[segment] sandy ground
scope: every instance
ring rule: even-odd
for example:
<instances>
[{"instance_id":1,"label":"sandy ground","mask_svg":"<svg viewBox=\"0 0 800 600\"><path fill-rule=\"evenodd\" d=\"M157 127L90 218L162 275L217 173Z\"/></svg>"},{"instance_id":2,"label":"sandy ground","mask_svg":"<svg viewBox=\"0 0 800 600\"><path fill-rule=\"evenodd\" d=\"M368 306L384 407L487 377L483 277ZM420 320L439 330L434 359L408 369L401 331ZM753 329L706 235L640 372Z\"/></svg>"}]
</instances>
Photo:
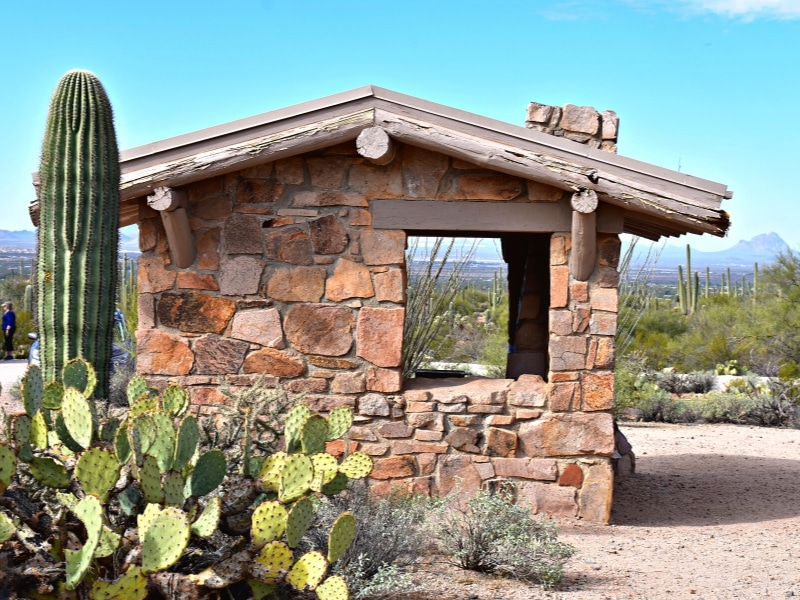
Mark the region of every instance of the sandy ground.
<instances>
[{"instance_id":1,"label":"sandy ground","mask_svg":"<svg viewBox=\"0 0 800 600\"><path fill-rule=\"evenodd\" d=\"M11 361L0 361L0 386L2 386L2 391L0 391L0 407L8 412L12 412L21 410L21 406L12 401L9 391L13 385L21 379L27 368L27 359L20 359Z\"/></svg>"},{"instance_id":2,"label":"sandy ground","mask_svg":"<svg viewBox=\"0 0 800 600\"><path fill-rule=\"evenodd\" d=\"M594 526L579 522L560 521L560 538L578 549L565 568L564 582L558 590L544 592L529 586L440 567L437 578L422 576L427 591L423 598L489 600L557 599L564 600L670 599L751 599L800 597L800 430L727 425L622 424L622 428L637 453L637 474L617 483L611 526Z\"/></svg>"}]
</instances>

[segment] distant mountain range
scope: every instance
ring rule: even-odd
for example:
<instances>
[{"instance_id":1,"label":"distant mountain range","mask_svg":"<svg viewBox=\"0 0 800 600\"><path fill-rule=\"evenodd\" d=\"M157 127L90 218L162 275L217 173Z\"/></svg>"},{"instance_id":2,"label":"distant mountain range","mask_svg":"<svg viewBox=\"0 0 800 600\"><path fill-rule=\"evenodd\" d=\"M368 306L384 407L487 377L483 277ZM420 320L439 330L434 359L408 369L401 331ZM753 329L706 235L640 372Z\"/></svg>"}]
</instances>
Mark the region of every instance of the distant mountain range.
<instances>
[{"instance_id":1,"label":"distant mountain range","mask_svg":"<svg viewBox=\"0 0 800 600\"><path fill-rule=\"evenodd\" d=\"M704 270L707 265L712 268L726 267L743 267L752 268L756 261L762 266L772 262L782 252L788 251L791 247L777 234L773 232L758 235L749 240L741 240L728 249L711 252L701 251L691 247L691 254L692 270ZM663 248L658 259L658 268L664 268L675 267L686 264L686 245L667 244ZM636 250L640 256L646 246L640 241ZM659 245L655 245L656 252Z\"/></svg>"},{"instance_id":2,"label":"distant mountain range","mask_svg":"<svg viewBox=\"0 0 800 600\"><path fill-rule=\"evenodd\" d=\"M11 231L5 230L0 230L0 248L19 248L32 249L36 247L36 232L28 230ZM120 249L129 252L139 252L138 235L129 235L121 231L120 234Z\"/></svg>"}]
</instances>

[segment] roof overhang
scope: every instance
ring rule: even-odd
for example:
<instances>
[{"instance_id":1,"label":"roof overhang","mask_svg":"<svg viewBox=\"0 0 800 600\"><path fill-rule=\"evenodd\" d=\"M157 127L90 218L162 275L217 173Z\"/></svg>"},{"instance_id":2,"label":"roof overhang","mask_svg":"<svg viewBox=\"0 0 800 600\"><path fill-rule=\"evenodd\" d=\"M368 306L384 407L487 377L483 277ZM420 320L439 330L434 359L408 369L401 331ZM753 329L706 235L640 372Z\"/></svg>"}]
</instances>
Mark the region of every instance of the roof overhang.
<instances>
[{"instance_id":1,"label":"roof overhang","mask_svg":"<svg viewBox=\"0 0 800 600\"><path fill-rule=\"evenodd\" d=\"M394 140L456 157L491 169L570 191L594 190L601 201L625 209L625 232L653 239L686 233L708 233L723 237L729 226L728 214L719 208L723 199L733 196L724 185L663 168L527 128L517 126L373 86L368 86L126 150L121 153L122 225L137 222L137 199L152 193L156 187L176 187L268 161L317 150L357 138L364 128L382 127Z\"/></svg>"}]
</instances>

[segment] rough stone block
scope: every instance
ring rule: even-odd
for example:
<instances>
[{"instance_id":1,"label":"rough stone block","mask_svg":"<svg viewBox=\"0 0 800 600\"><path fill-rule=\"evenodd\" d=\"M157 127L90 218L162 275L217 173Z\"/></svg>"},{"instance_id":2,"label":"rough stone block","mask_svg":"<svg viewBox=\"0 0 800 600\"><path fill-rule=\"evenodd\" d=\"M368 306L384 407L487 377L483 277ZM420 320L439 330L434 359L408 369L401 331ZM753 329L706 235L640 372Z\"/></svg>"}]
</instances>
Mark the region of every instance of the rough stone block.
<instances>
[{"instance_id":1,"label":"rough stone block","mask_svg":"<svg viewBox=\"0 0 800 600\"><path fill-rule=\"evenodd\" d=\"M266 373L279 377L297 377L302 375L306 372L306 367L303 360L286 352L272 348L264 348L251 353L247 356L244 362L243 369L244 373Z\"/></svg>"},{"instance_id":2,"label":"rough stone block","mask_svg":"<svg viewBox=\"0 0 800 600\"><path fill-rule=\"evenodd\" d=\"M523 180L509 175L491 171L484 171L480 173L463 173L457 178L455 192L452 196L458 200L489 201L510 201L520 196L525 188Z\"/></svg>"},{"instance_id":3,"label":"rough stone block","mask_svg":"<svg viewBox=\"0 0 800 600\"><path fill-rule=\"evenodd\" d=\"M453 404L438 404L438 410L443 413L453 414L454 413L461 413L466 412L467 406L468 405L464 402Z\"/></svg>"},{"instance_id":4,"label":"rough stone block","mask_svg":"<svg viewBox=\"0 0 800 600\"><path fill-rule=\"evenodd\" d=\"M308 223L310 236L313 248L316 253L325 255L342 253L346 248L349 241L349 237L346 229L338 220L335 215L326 215L326 216L313 220Z\"/></svg>"},{"instance_id":5,"label":"rough stone block","mask_svg":"<svg viewBox=\"0 0 800 600\"><path fill-rule=\"evenodd\" d=\"M619 236L615 234L598 234L597 238L598 252L598 262L601 267L610 267L615 270L619 263L621 248L621 242Z\"/></svg>"},{"instance_id":6,"label":"rough stone block","mask_svg":"<svg viewBox=\"0 0 800 600\"><path fill-rule=\"evenodd\" d=\"M292 207L324 207L339 206L368 207L368 202L364 195L357 193L342 193L338 191L301 191L294 194L292 198Z\"/></svg>"},{"instance_id":7,"label":"rough stone block","mask_svg":"<svg viewBox=\"0 0 800 600\"><path fill-rule=\"evenodd\" d=\"M587 347L587 339L579 336L566 336L562 337L554 336L550 338L550 352L551 358L550 369L553 371L563 371L578 370L584 368L586 359Z\"/></svg>"},{"instance_id":8,"label":"rough stone block","mask_svg":"<svg viewBox=\"0 0 800 600\"><path fill-rule=\"evenodd\" d=\"M197 406L207 406L230 405L232 399L221 393L217 387L199 387L195 386L188 388L191 404Z\"/></svg>"},{"instance_id":9,"label":"rough stone block","mask_svg":"<svg viewBox=\"0 0 800 600\"><path fill-rule=\"evenodd\" d=\"M225 221L224 230L226 250L228 254L248 254L263 255L262 234L262 223L263 219L257 215L234 213Z\"/></svg>"},{"instance_id":10,"label":"rough stone block","mask_svg":"<svg viewBox=\"0 0 800 600\"><path fill-rule=\"evenodd\" d=\"M242 365L249 346L247 342L226 338L216 335L206 335L195 340L193 344L193 350L195 354L195 366L194 370L196 374L221 375L238 373Z\"/></svg>"},{"instance_id":11,"label":"rough stone block","mask_svg":"<svg viewBox=\"0 0 800 600\"><path fill-rule=\"evenodd\" d=\"M398 455L411 454L427 453L444 454L448 452L450 446L446 443L442 443L422 442L410 440L399 440L393 443L392 448L394 453Z\"/></svg>"},{"instance_id":12,"label":"rough stone block","mask_svg":"<svg viewBox=\"0 0 800 600\"><path fill-rule=\"evenodd\" d=\"M523 420L538 419L543 414L543 410L539 409L518 409L514 411L515 418L518 420Z\"/></svg>"},{"instance_id":13,"label":"rough stone block","mask_svg":"<svg viewBox=\"0 0 800 600\"><path fill-rule=\"evenodd\" d=\"M438 495L444 496L457 491L460 499L465 501L476 494L480 488L482 481L481 475L469 456L463 455L447 455L439 457L435 479Z\"/></svg>"},{"instance_id":14,"label":"rough stone block","mask_svg":"<svg viewBox=\"0 0 800 600\"><path fill-rule=\"evenodd\" d=\"M412 456L395 456L387 458L381 459L375 461L370 477L371 479L384 480L409 477L416 475L416 459Z\"/></svg>"},{"instance_id":15,"label":"rough stone block","mask_svg":"<svg viewBox=\"0 0 800 600\"><path fill-rule=\"evenodd\" d=\"M507 426L512 425L515 421L515 417L512 415L492 415L485 418L485 424L488 426Z\"/></svg>"},{"instance_id":16,"label":"rough stone block","mask_svg":"<svg viewBox=\"0 0 800 600\"><path fill-rule=\"evenodd\" d=\"M614 369L616 355L615 338L608 336L610 337L601 337L596 339L597 349L593 363L589 368L608 369Z\"/></svg>"},{"instance_id":17,"label":"rough stone block","mask_svg":"<svg viewBox=\"0 0 800 600\"><path fill-rule=\"evenodd\" d=\"M421 475L433 475L437 462L438 455L434 453L422 453L417 456L417 462L419 469Z\"/></svg>"},{"instance_id":18,"label":"rough stone block","mask_svg":"<svg viewBox=\"0 0 800 600\"><path fill-rule=\"evenodd\" d=\"M564 371L562 372L550 373L549 381L552 383L561 383L571 381L578 381L580 378L580 371Z\"/></svg>"},{"instance_id":19,"label":"rough stone block","mask_svg":"<svg viewBox=\"0 0 800 600\"><path fill-rule=\"evenodd\" d=\"M517 380L510 385L508 400L509 404L513 406L538 407L544 407L547 397L547 385L540 375L525 374L520 376Z\"/></svg>"},{"instance_id":20,"label":"rough stone block","mask_svg":"<svg viewBox=\"0 0 800 600\"><path fill-rule=\"evenodd\" d=\"M406 299L406 281L404 269L393 269L385 272L374 274L375 296L379 302L391 302L401 304L405 303Z\"/></svg>"},{"instance_id":21,"label":"rough stone block","mask_svg":"<svg viewBox=\"0 0 800 600\"><path fill-rule=\"evenodd\" d=\"M377 367L369 367L367 371L366 390L388 393L393 393L401 391L402 387L402 370L398 368L393 369L389 369Z\"/></svg>"},{"instance_id":22,"label":"rough stone block","mask_svg":"<svg viewBox=\"0 0 800 600\"><path fill-rule=\"evenodd\" d=\"M557 477L557 466L556 461L551 459L529 458L510 458L493 458L492 463L498 477L510 477L544 481L555 481Z\"/></svg>"},{"instance_id":23,"label":"rough stone block","mask_svg":"<svg viewBox=\"0 0 800 600\"><path fill-rule=\"evenodd\" d=\"M469 427L481 424L483 419L480 415L465 415L451 414L446 417L451 427Z\"/></svg>"},{"instance_id":24,"label":"rough stone block","mask_svg":"<svg viewBox=\"0 0 800 600\"><path fill-rule=\"evenodd\" d=\"M593 311L607 311L616 313L618 310L618 293L616 288L605 288L593 286L590 293L590 301Z\"/></svg>"},{"instance_id":25,"label":"rough stone block","mask_svg":"<svg viewBox=\"0 0 800 600\"><path fill-rule=\"evenodd\" d=\"M420 148L406 145L402 147L402 164L403 192L406 197L413 198L433 199L437 197L442 179L446 173L449 165L449 158L441 154Z\"/></svg>"},{"instance_id":26,"label":"rough stone block","mask_svg":"<svg viewBox=\"0 0 800 600\"><path fill-rule=\"evenodd\" d=\"M617 324L617 313L608 312L592 311L592 316L589 328L589 332L594 335L604 335L611 336L615 335Z\"/></svg>"},{"instance_id":27,"label":"rough stone block","mask_svg":"<svg viewBox=\"0 0 800 600\"><path fill-rule=\"evenodd\" d=\"M583 373L581 379L582 395L581 410L586 411L592 411L609 410L613 408L614 404L614 392L615 374L611 371L606 372L589 372Z\"/></svg>"},{"instance_id":28,"label":"rough stone block","mask_svg":"<svg viewBox=\"0 0 800 600\"><path fill-rule=\"evenodd\" d=\"M327 413L336 408L344 406L355 409L356 399L354 396L330 395L307 395L304 400L309 409L313 412L322 413Z\"/></svg>"},{"instance_id":29,"label":"rough stone block","mask_svg":"<svg viewBox=\"0 0 800 600\"><path fill-rule=\"evenodd\" d=\"M583 133L593 136L599 132L600 128L600 116L594 108L587 106L578 106L570 104L566 104L563 108L562 117L560 123L561 128L572 132Z\"/></svg>"},{"instance_id":30,"label":"rough stone block","mask_svg":"<svg viewBox=\"0 0 800 600\"><path fill-rule=\"evenodd\" d=\"M189 333L213 333L222 334L236 310L236 303L232 300L208 295L197 292L165 293L159 298L156 304L156 312L159 322L162 326L174 328Z\"/></svg>"},{"instance_id":31,"label":"rough stone block","mask_svg":"<svg viewBox=\"0 0 800 600\"><path fill-rule=\"evenodd\" d=\"M580 488L582 485L584 476L581 468L575 464L569 464L564 467L559 476L558 481L558 485L563 486L568 486L576 488Z\"/></svg>"},{"instance_id":32,"label":"rough stone block","mask_svg":"<svg viewBox=\"0 0 800 600\"><path fill-rule=\"evenodd\" d=\"M576 499L576 489L569 487L565 487L544 483L531 481L519 486L518 495L521 502L529 505L534 513L541 513L553 517L567 517L572 518L578 515L578 505Z\"/></svg>"},{"instance_id":33,"label":"rough stone block","mask_svg":"<svg viewBox=\"0 0 800 600\"><path fill-rule=\"evenodd\" d=\"M382 437L394 439L399 438L408 438L413 435L414 429L402 421L395 421L391 422L386 422L381 424L377 427L377 431Z\"/></svg>"},{"instance_id":34,"label":"rough stone block","mask_svg":"<svg viewBox=\"0 0 800 600\"><path fill-rule=\"evenodd\" d=\"M137 303L138 305L138 329L140 330L149 329L155 327L155 303L153 294L139 292Z\"/></svg>"},{"instance_id":35,"label":"rough stone block","mask_svg":"<svg viewBox=\"0 0 800 600\"><path fill-rule=\"evenodd\" d=\"M221 263L219 278L220 293L224 295L237 296L243 296L257 293L260 287L261 279L265 264L263 260L250 256L237 256Z\"/></svg>"},{"instance_id":36,"label":"rough stone block","mask_svg":"<svg viewBox=\"0 0 800 600\"><path fill-rule=\"evenodd\" d=\"M572 410L573 406L577 407L578 402L575 396L580 392L579 384L574 382L566 382L562 383L556 383L550 384L549 401L549 407L552 412L566 412Z\"/></svg>"},{"instance_id":37,"label":"rough stone block","mask_svg":"<svg viewBox=\"0 0 800 600\"><path fill-rule=\"evenodd\" d=\"M573 281L571 284L571 298L573 302L587 302L589 299L589 289L588 282L582 281Z\"/></svg>"},{"instance_id":38,"label":"rough stone block","mask_svg":"<svg viewBox=\"0 0 800 600\"><path fill-rule=\"evenodd\" d=\"M380 367L396 367L400 365L402 358L402 341L405 312L404 308L391 309L365 307L360 310L356 334L356 352L358 356Z\"/></svg>"},{"instance_id":39,"label":"rough stone block","mask_svg":"<svg viewBox=\"0 0 800 600\"><path fill-rule=\"evenodd\" d=\"M568 258L568 254L570 245L567 236L560 234L553 234L550 243L550 265L566 265Z\"/></svg>"},{"instance_id":40,"label":"rough stone block","mask_svg":"<svg viewBox=\"0 0 800 600\"><path fill-rule=\"evenodd\" d=\"M549 312L550 318L550 332L557 336L567 336L573 333L573 321L574 315L572 311L568 310L552 310Z\"/></svg>"},{"instance_id":41,"label":"rough stone block","mask_svg":"<svg viewBox=\"0 0 800 600\"><path fill-rule=\"evenodd\" d=\"M269 279L267 287L267 295L273 299L284 302L319 302L325 290L326 269L322 267L315 267L297 266L290 268L277 268Z\"/></svg>"},{"instance_id":42,"label":"rough stone block","mask_svg":"<svg viewBox=\"0 0 800 600\"><path fill-rule=\"evenodd\" d=\"M177 280L177 289L193 289L211 291L219 291L219 286L213 274L199 274L194 271L183 271L178 273Z\"/></svg>"},{"instance_id":43,"label":"rough stone block","mask_svg":"<svg viewBox=\"0 0 800 600\"><path fill-rule=\"evenodd\" d=\"M568 306L568 298L569 268L566 266L554 266L549 270L551 271L550 292L550 308L562 308Z\"/></svg>"},{"instance_id":44,"label":"rough stone block","mask_svg":"<svg viewBox=\"0 0 800 600\"><path fill-rule=\"evenodd\" d=\"M414 439L420 441L440 441L443 436L443 432L440 432L428 430L417 430L414 435Z\"/></svg>"},{"instance_id":45,"label":"rough stone block","mask_svg":"<svg viewBox=\"0 0 800 600\"><path fill-rule=\"evenodd\" d=\"M324 356L317 356L311 355L307 357L308 362L313 365L325 369L352 369L358 367L359 363L350 359L336 358ZM334 375L332 372L328 378L332 378Z\"/></svg>"},{"instance_id":46,"label":"rough stone block","mask_svg":"<svg viewBox=\"0 0 800 600\"><path fill-rule=\"evenodd\" d=\"M300 304L292 307L286 315L284 323L284 330L287 338L294 348L305 354L314 354L326 356L341 356L349 352L353 342L352 331L354 327L354 319L351 309L344 307L325 304Z\"/></svg>"},{"instance_id":47,"label":"rough stone block","mask_svg":"<svg viewBox=\"0 0 800 600\"><path fill-rule=\"evenodd\" d=\"M326 282L326 299L337 302L351 298L369 298L375 295L369 269L363 265L340 257L336 262L333 275Z\"/></svg>"},{"instance_id":48,"label":"rough stone block","mask_svg":"<svg viewBox=\"0 0 800 600\"><path fill-rule=\"evenodd\" d=\"M313 251L309 235L302 227L292 226L270 229L264 233L265 253L270 260L288 263L295 265L305 265L309 266L313 264Z\"/></svg>"},{"instance_id":49,"label":"rough stone block","mask_svg":"<svg viewBox=\"0 0 800 600\"><path fill-rule=\"evenodd\" d=\"M416 428L423 428L438 431L444 431L444 415L434 412L417 412L414 412L406 414L406 420L409 425Z\"/></svg>"},{"instance_id":50,"label":"rough stone block","mask_svg":"<svg viewBox=\"0 0 800 600\"><path fill-rule=\"evenodd\" d=\"M294 185L302 184L304 181L304 164L301 157L296 156L275 161L274 165L275 169L275 177L277 181L283 184Z\"/></svg>"},{"instance_id":51,"label":"rough stone block","mask_svg":"<svg viewBox=\"0 0 800 600\"><path fill-rule=\"evenodd\" d=\"M529 201L537 203L552 203L560 201L564 195L564 191L558 188L530 180L526 180L527 194Z\"/></svg>"},{"instance_id":52,"label":"rough stone block","mask_svg":"<svg viewBox=\"0 0 800 600\"><path fill-rule=\"evenodd\" d=\"M579 307L574 309L573 314L572 330L576 333L584 333L589 330L591 321L591 310L588 308Z\"/></svg>"},{"instance_id":53,"label":"rough stone block","mask_svg":"<svg viewBox=\"0 0 800 600\"><path fill-rule=\"evenodd\" d=\"M477 446L480 435L478 431L465 428L455 428L449 432L445 439L448 444L454 448L463 452L480 453L480 448Z\"/></svg>"},{"instance_id":54,"label":"rough stone block","mask_svg":"<svg viewBox=\"0 0 800 600\"><path fill-rule=\"evenodd\" d=\"M475 469L483 481L485 481L496 477L494 466L491 462L477 462L473 460L473 465Z\"/></svg>"},{"instance_id":55,"label":"rough stone block","mask_svg":"<svg viewBox=\"0 0 800 600\"><path fill-rule=\"evenodd\" d=\"M369 416L390 416L391 412L390 407L385 396L375 393L371 393L363 396L358 400L358 410L359 414ZM364 387L363 375L359 373L338 373L333 381L333 389L339 376L357 376L362 388ZM357 392L342 392L345 393L359 393Z\"/></svg>"},{"instance_id":56,"label":"rough stone block","mask_svg":"<svg viewBox=\"0 0 800 600\"><path fill-rule=\"evenodd\" d=\"M372 266L385 265L403 265L405 261L405 255L406 235L404 231L387 230L365 229L360 234L361 251L365 264Z\"/></svg>"},{"instance_id":57,"label":"rough stone block","mask_svg":"<svg viewBox=\"0 0 800 600\"><path fill-rule=\"evenodd\" d=\"M198 234L196 239L197 247L197 268L201 270L211 270L216 271L219 267L219 251L220 237L221 233L219 228L215 228L208 231Z\"/></svg>"},{"instance_id":58,"label":"rough stone block","mask_svg":"<svg viewBox=\"0 0 800 600\"><path fill-rule=\"evenodd\" d=\"M360 393L366 391L365 378L364 373L354 372L342 372L335 375L331 383L330 389L332 393L342 394ZM387 409L385 417L389 414Z\"/></svg>"},{"instance_id":59,"label":"rough stone block","mask_svg":"<svg viewBox=\"0 0 800 600\"><path fill-rule=\"evenodd\" d=\"M604 463L590 466L579 495L580 518L589 522L604 524L609 523L612 504L613 490L613 473L610 464Z\"/></svg>"},{"instance_id":60,"label":"rough stone block","mask_svg":"<svg viewBox=\"0 0 800 600\"><path fill-rule=\"evenodd\" d=\"M467 408L467 412L473 414L500 414L504 412L506 406L500 405L469 405Z\"/></svg>"},{"instance_id":61,"label":"rough stone block","mask_svg":"<svg viewBox=\"0 0 800 600\"><path fill-rule=\"evenodd\" d=\"M280 315L277 309L273 308L268 309L246 310L239 311L234 315L231 327L230 336L234 338L263 346L281 349L284 347Z\"/></svg>"},{"instance_id":62,"label":"rough stone block","mask_svg":"<svg viewBox=\"0 0 800 600\"><path fill-rule=\"evenodd\" d=\"M547 456L571 456L585 454L592 454L610 456L614 449L613 415L606 413L568 413L553 415L550 419L534 423L541 428L541 444ZM520 437L525 448L521 426L520 431Z\"/></svg>"},{"instance_id":63,"label":"rough stone block","mask_svg":"<svg viewBox=\"0 0 800 600\"><path fill-rule=\"evenodd\" d=\"M486 433L486 441L484 453L488 456L499 457L514 457L516 453L518 442L517 435L512 431L495 427L488 427Z\"/></svg>"},{"instance_id":64,"label":"rough stone block","mask_svg":"<svg viewBox=\"0 0 800 600\"><path fill-rule=\"evenodd\" d=\"M361 443L360 450L369 455L370 456L384 456L388 452L390 448L390 444L387 442L382 442L378 443Z\"/></svg>"},{"instance_id":65,"label":"rough stone block","mask_svg":"<svg viewBox=\"0 0 800 600\"><path fill-rule=\"evenodd\" d=\"M423 413L428 412L435 411L437 405L433 402L409 402L406 404L405 411L408 413Z\"/></svg>"},{"instance_id":66,"label":"rough stone block","mask_svg":"<svg viewBox=\"0 0 800 600\"><path fill-rule=\"evenodd\" d=\"M307 379L297 379L285 382L284 386L287 391L297 394L316 393L324 393L328 391L328 380L321 378L316 378L312 377Z\"/></svg>"},{"instance_id":67,"label":"rough stone block","mask_svg":"<svg viewBox=\"0 0 800 600\"><path fill-rule=\"evenodd\" d=\"M141 330L137 331L137 367L139 373L150 375L188 375L194 363L194 355L188 344L183 338L155 329Z\"/></svg>"},{"instance_id":68,"label":"rough stone block","mask_svg":"<svg viewBox=\"0 0 800 600\"><path fill-rule=\"evenodd\" d=\"M176 272L164 269L164 260L159 256L146 257L142 256L138 260L137 285L140 293L155 293L167 291L173 289L177 276Z\"/></svg>"}]
</instances>

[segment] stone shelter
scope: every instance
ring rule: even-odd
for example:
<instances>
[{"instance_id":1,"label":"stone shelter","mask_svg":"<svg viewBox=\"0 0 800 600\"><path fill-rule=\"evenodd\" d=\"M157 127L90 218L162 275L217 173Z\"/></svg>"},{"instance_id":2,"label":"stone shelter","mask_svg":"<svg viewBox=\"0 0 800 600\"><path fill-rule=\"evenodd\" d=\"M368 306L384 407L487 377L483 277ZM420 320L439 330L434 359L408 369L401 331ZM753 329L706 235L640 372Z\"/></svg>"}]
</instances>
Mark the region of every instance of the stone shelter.
<instances>
[{"instance_id":1,"label":"stone shelter","mask_svg":"<svg viewBox=\"0 0 800 600\"><path fill-rule=\"evenodd\" d=\"M121 225L137 223L140 231L138 369L157 388L174 381L189 388L194 402L208 410L228 399L216 388L222 379L232 386L251 386L258 378L304 396L311 409L324 412L342 404L353 408L357 418L346 445L332 451L363 450L376 461L371 481L379 491L399 485L427 494L446 494L458 485L465 493L504 479L514 481L518 495L539 512L607 523L611 509L615 341L621 233L653 239L687 233L724 235L730 224L720 202L731 195L726 186L616 155L618 116L586 107L529 105L527 127L516 126L371 86L366 87L139 147L122 153ZM403 379L401 365L407 279L404 249L409 235L498 237L507 263L510 295L509 358L506 379Z\"/></svg>"}]
</instances>

